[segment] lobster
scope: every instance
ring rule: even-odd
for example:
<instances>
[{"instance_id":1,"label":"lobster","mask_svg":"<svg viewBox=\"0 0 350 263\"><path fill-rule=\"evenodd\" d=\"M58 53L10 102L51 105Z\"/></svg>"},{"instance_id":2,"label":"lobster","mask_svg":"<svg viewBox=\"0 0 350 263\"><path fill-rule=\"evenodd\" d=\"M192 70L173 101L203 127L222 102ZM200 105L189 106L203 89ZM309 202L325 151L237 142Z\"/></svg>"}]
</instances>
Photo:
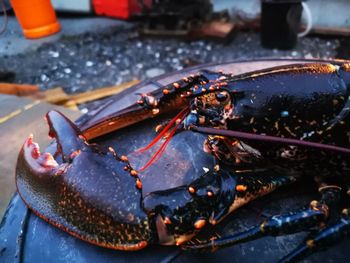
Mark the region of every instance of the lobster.
<instances>
[{"instance_id":1,"label":"lobster","mask_svg":"<svg viewBox=\"0 0 350 263\"><path fill-rule=\"evenodd\" d=\"M274 236L313 230L304 242L281 261L286 262L296 261L319 249L327 247L350 234L350 214L348 209L340 206L350 193L350 163L349 159L350 135L350 63L311 63L275 67L239 75L226 74L219 72L203 71L196 75L192 75L147 94L142 94L137 103L101 119L83 124L79 128L59 112L51 111L45 116L49 125L49 135L56 140L45 153L41 153L32 135L26 140L19 154L16 172L16 183L19 194L28 207L42 219L80 239L100 246L121 250L139 250L150 244L175 245L187 250L211 250L259 238L268 235ZM204 143L204 151L215 157L216 165L188 184L143 195L141 173L159 158L174 135L184 131L191 131L209 134ZM302 179L306 176L314 178L321 196L320 201L313 200L308 208L282 215L273 216L245 231L226 237L215 236L204 242L197 242L194 237L203 230L220 224L223 219L243 205L286 185ZM150 144L138 152L144 152L155 146L165 136L165 140L150 161L140 169L135 169L127 156L118 154L112 147L104 149L92 141L106 134L162 114L168 114L181 109L175 117L158 128L159 133Z\"/></svg>"}]
</instances>

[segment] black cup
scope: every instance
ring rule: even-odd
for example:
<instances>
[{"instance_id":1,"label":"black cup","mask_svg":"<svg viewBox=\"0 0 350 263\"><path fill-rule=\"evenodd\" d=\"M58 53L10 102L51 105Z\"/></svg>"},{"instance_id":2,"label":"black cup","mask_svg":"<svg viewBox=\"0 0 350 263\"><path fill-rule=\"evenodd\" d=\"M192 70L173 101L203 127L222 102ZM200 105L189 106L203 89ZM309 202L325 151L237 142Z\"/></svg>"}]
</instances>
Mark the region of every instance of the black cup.
<instances>
[{"instance_id":1,"label":"black cup","mask_svg":"<svg viewBox=\"0 0 350 263\"><path fill-rule=\"evenodd\" d=\"M261 0L261 43L263 47L272 49L274 48L286 50L291 49L296 45L300 26L302 11L302 0Z\"/></svg>"}]
</instances>

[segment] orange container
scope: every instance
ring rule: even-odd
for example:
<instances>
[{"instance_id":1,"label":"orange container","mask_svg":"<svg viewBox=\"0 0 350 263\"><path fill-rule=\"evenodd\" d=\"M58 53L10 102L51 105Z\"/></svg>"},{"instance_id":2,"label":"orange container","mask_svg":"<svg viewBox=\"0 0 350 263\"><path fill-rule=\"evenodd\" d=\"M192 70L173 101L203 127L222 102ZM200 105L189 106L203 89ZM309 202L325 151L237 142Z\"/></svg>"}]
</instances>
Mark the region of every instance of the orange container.
<instances>
[{"instance_id":1,"label":"orange container","mask_svg":"<svg viewBox=\"0 0 350 263\"><path fill-rule=\"evenodd\" d=\"M11 3L17 18L22 28L24 34L26 38L39 38L51 35L56 33L60 31L60 25L57 20L55 12L51 4L50 0L11 0Z\"/></svg>"}]
</instances>

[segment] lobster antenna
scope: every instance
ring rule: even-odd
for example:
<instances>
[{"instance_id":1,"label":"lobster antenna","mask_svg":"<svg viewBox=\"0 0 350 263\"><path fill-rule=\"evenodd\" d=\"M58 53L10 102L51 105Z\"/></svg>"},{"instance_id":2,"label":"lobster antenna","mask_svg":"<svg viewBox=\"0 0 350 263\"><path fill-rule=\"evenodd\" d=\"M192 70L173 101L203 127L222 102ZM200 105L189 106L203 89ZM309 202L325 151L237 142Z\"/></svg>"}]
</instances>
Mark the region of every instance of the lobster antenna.
<instances>
[{"instance_id":1,"label":"lobster antenna","mask_svg":"<svg viewBox=\"0 0 350 263\"><path fill-rule=\"evenodd\" d=\"M159 159L159 158L166 148L166 147L169 143L171 139L174 135L177 129L184 119L186 118L188 109L187 107L184 112L184 110L181 112L183 116L181 117L181 121L173 128L170 134L165 141L153 156L139 171L143 171L145 170L152 164Z\"/></svg>"},{"instance_id":2,"label":"lobster antenna","mask_svg":"<svg viewBox=\"0 0 350 263\"><path fill-rule=\"evenodd\" d=\"M304 141L296 139L284 138L272 136L258 134L254 134L229 130L210 128L194 126L190 126L190 130L201 133L208 134L212 134L224 136L235 137L242 139L246 139L250 140L267 142L287 144L288 145L302 146L302 147L318 149L328 151L332 151L346 154L350 154L350 148L341 147L333 145Z\"/></svg>"},{"instance_id":3,"label":"lobster antenna","mask_svg":"<svg viewBox=\"0 0 350 263\"><path fill-rule=\"evenodd\" d=\"M171 138L175 132L175 128L176 129L175 127L170 134L170 135L157 151L152 157L139 171L143 171L145 170L152 164L157 160L158 160L160 156L164 151L166 147L170 141Z\"/></svg>"},{"instance_id":4,"label":"lobster antenna","mask_svg":"<svg viewBox=\"0 0 350 263\"><path fill-rule=\"evenodd\" d=\"M136 152L138 153L142 153L153 147L166 133L173 125L174 124L176 123L177 119L181 118L187 115L187 114L189 107L186 107L186 108L179 112L167 125L152 141L151 143L144 147L137 150Z\"/></svg>"}]
</instances>

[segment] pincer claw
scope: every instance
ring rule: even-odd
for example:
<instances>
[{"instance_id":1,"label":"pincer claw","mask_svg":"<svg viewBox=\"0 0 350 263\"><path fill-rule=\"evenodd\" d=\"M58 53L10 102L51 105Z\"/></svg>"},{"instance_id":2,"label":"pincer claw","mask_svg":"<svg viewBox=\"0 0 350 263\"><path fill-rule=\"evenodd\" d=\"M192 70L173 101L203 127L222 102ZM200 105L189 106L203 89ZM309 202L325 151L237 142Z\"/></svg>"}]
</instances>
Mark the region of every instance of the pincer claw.
<instances>
[{"instance_id":1,"label":"pincer claw","mask_svg":"<svg viewBox=\"0 0 350 263\"><path fill-rule=\"evenodd\" d=\"M23 200L32 211L44 220L77 237L91 243L106 247L123 250L134 250L143 248L150 238L150 233L147 216L139 205L142 197L141 182L127 159L118 156L115 150L111 146L107 152L96 145L90 144L84 138L79 128L62 114L56 111L50 111L46 117L50 130L49 135L54 138L57 148L56 153L40 152L38 144L34 142L32 134L25 142L18 157L16 172L16 183L18 192ZM126 223L128 228L139 235L131 239L124 230Z\"/></svg>"}]
</instances>

